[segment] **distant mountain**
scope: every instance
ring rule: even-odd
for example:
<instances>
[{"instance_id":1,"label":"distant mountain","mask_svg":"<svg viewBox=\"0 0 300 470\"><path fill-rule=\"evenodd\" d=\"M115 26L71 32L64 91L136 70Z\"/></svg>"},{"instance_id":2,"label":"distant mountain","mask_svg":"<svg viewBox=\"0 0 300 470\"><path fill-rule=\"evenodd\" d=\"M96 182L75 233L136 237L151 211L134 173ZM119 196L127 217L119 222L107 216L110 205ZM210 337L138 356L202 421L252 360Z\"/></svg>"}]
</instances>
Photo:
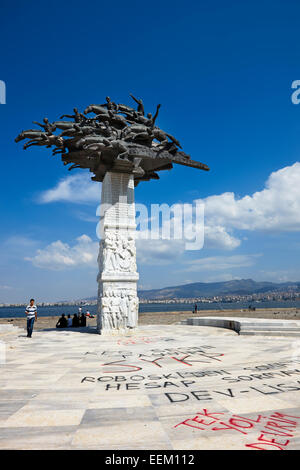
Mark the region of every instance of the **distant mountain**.
<instances>
[{"instance_id":1,"label":"distant mountain","mask_svg":"<svg viewBox=\"0 0 300 470\"><path fill-rule=\"evenodd\" d=\"M138 295L141 299L150 300L160 300L176 298L184 298L209 297L227 295L249 295L259 293L263 293L271 291L283 291L285 292L291 289L300 291L300 282L294 282L276 283L264 281L258 282L251 279L242 279L240 280L235 280L211 283L198 282L194 283L149 290L139 290ZM97 297L90 297L82 300L86 301L93 301L97 299Z\"/></svg>"},{"instance_id":2,"label":"distant mountain","mask_svg":"<svg viewBox=\"0 0 300 470\"><path fill-rule=\"evenodd\" d=\"M138 294L141 299L152 300L161 300L175 298L184 298L207 297L226 295L249 295L258 293L262 293L270 291L286 291L290 289L296 289L300 290L300 282L287 282L283 283L263 282L257 282L251 279L243 279L239 280L235 280L222 282L209 283L199 282L194 283L149 290L140 290Z\"/></svg>"}]
</instances>

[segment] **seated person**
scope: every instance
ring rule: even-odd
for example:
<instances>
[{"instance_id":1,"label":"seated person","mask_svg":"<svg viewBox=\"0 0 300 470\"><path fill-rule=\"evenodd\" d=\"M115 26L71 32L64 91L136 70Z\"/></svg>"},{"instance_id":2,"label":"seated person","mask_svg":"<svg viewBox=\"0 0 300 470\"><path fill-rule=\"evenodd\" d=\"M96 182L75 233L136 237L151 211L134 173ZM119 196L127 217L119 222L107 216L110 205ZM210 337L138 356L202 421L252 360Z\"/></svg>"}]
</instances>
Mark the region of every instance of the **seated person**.
<instances>
[{"instance_id":1,"label":"seated person","mask_svg":"<svg viewBox=\"0 0 300 470\"><path fill-rule=\"evenodd\" d=\"M77 315L78 314L74 314L72 324L73 327L79 327L79 319Z\"/></svg>"},{"instance_id":2,"label":"seated person","mask_svg":"<svg viewBox=\"0 0 300 470\"><path fill-rule=\"evenodd\" d=\"M85 327L86 327L86 317L84 313L82 312L81 316L80 317L80 326Z\"/></svg>"},{"instance_id":3,"label":"seated person","mask_svg":"<svg viewBox=\"0 0 300 470\"><path fill-rule=\"evenodd\" d=\"M62 314L61 319L60 317L56 325L56 328L66 328L68 324L67 321L66 317L65 319L65 314Z\"/></svg>"},{"instance_id":4,"label":"seated person","mask_svg":"<svg viewBox=\"0 0 300 470\"><path fill-rule=\"evenodd\" d=\"M72 327L72 319L70 314L68 314L67 322L67 326L70 327Z\"/></svg>"}]
</instances>

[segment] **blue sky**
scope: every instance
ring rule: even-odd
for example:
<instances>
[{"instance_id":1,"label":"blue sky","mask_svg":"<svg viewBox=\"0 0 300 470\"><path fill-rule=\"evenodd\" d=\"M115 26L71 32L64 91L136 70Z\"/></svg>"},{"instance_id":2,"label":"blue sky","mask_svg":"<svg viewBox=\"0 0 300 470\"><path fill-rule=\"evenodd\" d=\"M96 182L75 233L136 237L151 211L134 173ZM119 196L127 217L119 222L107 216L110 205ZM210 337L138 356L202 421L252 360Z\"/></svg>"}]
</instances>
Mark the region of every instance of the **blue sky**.
<instances>
[{"instance_id":1,"label":"blue sky","mask_svg":"<svg viewBox=\"0 0 300 470\"><path fill-rule=\"evenodd\" d=\"M201 199L206 203L207 230L204 249L187 253L177 243L138 244L140 287L149 288L192 282L251 277L257 280L300 280L299 256L300 200L300 106L291 103L292 81L300 79L299 2L295 1L153 1L147 4L139 2L66 1L47 4L34 1L1 1L1 57L0 80L5 81L7 89L6 104L0 105L1 159L0 211L1 215L0 250L0 302L21 302L32 296L40 300L54 300L93 296L96 292L96 210L100 196L100 185L88 181L90 175L76 170L70 173L48 149L34 148L23 151L22 144L15 144L14 138L23 129L31 128L33 120L41 121L46 115L52 121L76 107L82 109L92 103L101 103L107 94L117 101L130 104L129 92L143 98L147 112L154 112L157 103L162 103L158 125L178 137L187 153L210 166L209 173L178 166L169 172L161 173L161 180L140 184L136 191L136 200L140 204L190 202Z\"/></svg>"}]
</instances>

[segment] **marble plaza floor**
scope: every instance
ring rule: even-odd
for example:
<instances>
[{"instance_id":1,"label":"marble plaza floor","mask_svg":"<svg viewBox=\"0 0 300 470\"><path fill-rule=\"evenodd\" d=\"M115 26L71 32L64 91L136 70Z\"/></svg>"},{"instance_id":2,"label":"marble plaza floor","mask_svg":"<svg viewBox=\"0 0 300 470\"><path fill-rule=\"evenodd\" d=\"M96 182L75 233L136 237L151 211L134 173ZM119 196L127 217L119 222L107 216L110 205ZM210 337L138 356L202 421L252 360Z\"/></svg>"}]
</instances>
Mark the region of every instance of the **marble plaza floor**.
<instances>
[{"instance_id":1,"label":"marble plaza floor","mask_svg":"<svg viewBox=\"0 0 300 470\"><path fill-rule=\"evenodd\" d=\"M242 336L233 331L215 327L179 325L142 326L134 335L123 337L104 337L97 335L93 329L35 331L31 339L27 338L24 330L14 327L0 328L0 361L0 449L240 449L245 450L256 449L285 450L300 449L300 341L290 337Z\"/></svg>"}]
</instances>

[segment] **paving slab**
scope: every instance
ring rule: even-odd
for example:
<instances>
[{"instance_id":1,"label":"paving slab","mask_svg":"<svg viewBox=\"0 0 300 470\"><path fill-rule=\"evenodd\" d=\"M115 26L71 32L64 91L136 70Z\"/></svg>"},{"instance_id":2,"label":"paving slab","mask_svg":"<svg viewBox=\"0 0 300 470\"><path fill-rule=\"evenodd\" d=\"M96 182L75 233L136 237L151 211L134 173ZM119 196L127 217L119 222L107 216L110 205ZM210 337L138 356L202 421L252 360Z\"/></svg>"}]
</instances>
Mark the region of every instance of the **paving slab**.
<instances>
[{"instance_id":1,"label":"paving slab","mask_svg":"<svg viewBox=\"0 0 300 470\"><path fill-rule=\"evenodd\" d=\"M106 337L95 334L92 328L79 334L76 330L49 331L35 331L31 339L24 337L22 330L11 328L0 331L0 340L5 344L6 360L0 367L0 449L109 449L113 450L132 449L192 449L292 450L300 448L300 344L297 338L278 336L244 336L231 329L215 326L177 325L147 325L140 327L134 335Z\"/></svg>"}]
</instances>

